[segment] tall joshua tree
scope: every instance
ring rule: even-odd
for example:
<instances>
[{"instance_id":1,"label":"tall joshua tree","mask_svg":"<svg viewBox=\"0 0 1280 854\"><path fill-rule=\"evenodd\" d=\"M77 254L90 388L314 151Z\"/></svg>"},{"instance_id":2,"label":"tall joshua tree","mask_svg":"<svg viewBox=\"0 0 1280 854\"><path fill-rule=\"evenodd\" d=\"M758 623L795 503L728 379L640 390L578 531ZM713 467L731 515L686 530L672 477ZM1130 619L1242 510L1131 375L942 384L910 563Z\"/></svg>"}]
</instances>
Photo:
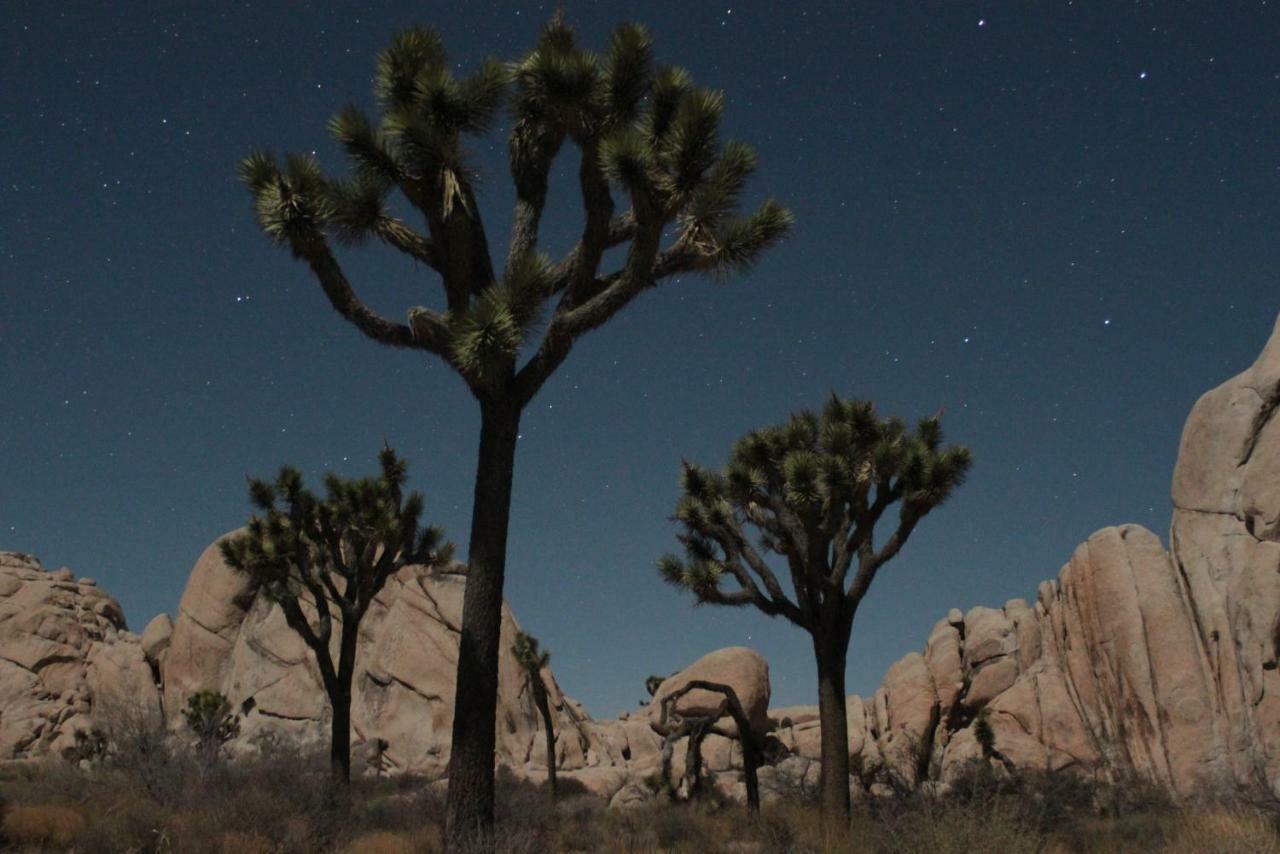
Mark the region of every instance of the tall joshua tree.
<instances>
[{"instance_id":1,"label":"tall joshua tree","mask_svg":"<svg viewBox=\"0 0 1280 854\"><path fill-rule=\"evenodd\" d=\"M350 714L359 625L371 604L390 577L408 565L438 566L450 561L452 549L436 527L420 527L423 499L420 493L403 494L407 466L389 447L379 453L380 475L348 481L331 474L326 477L326 496L322 499L304 488L299 471L283 466L273 484L251 478L250 499L263 515L252 515L245 530L220 542L221 552L228 565L251 576L283 612L288 626L301 637L315 657L332 710L331 763L334 778L345 785L350 779ZM339 623L335 657L333 640L335 619Z\"/></svg>"},{"instance_id":2,"label":"tall joshua tree","mask_svg":"<svg viewBox=\"0 0 1280 854\"><path fill-rule=\"evenodd\" d=\"M530 634L519 632L513 645L512 650L518 662L528 675L535 704L543 720L545 732L546 759L548 771L548 781L552 799L556 798L557 777L554 728L547 691L541 671L549 665L550 653L540 649L538 640Z\"/></svg>"},{"instance_id":3,"label":"tall joshua tree","mask_svg":"<svg viewBox=\"0 0 1280 854\"><path fill-rule=\"evenodd\" d=\"M445 838L455 848L491 836L499 632L514 458L521 413L585 334L605 324L643 292L683 274L743 271L789 230L792 215L772 199L740 217L738 201L757 161L749 146L717 138L724 97L696 86L682 69L655 67L649 33L639 25L620 26L601 55L578 48L574 33L557 15L528 54L508 65L490 59L471 75L458 80L435 31L415 28L398 34L378 59L375 75L376 121L354 106L340 111L328 124L354 170L348 179L330 179L312 156L289 155L282 168L269 153L254 153L240 168L264 232L309 267L335 310L370 339L388 346L422 351L445 361L465 382L480 406L481 422L460 645ZM355 244L372 238L398 251L441 280L443 306L409 306L399 320L379 314L361 300L334 252L334 244ZM509 160L516 200L504 263L494 265L462 141L487 131L505 103L510 113ZM539 234L553 161L567 144L575 147L584 226L575 247L556 261L539 252ZM425 232L393 214L387 200L397 191ZM616 269L604 269L610 249L623 259Z\"/></svg>"},{"instance_id":4,"label":"tall joshua tree","mask_svg":"<svg viewBox=\"0 0 1280 854\"><path fill-rule=\"evenodd\" d=\"M879 419L871 403L832 397L821 414L799 411L785 424L751 432L737 442L724 471L712 471L684 462L676 516L686 557L665 556L658 565L664 580L692 592L700 603L734 606L752 605L769 616L781 616L810 633L817 666L821 728L821 809L827 829L847 828L849 817L849 766L845 689L846 658L855 613L881 568L898 553L921 520L961 484L971 463L968 448L943 446L939 416L921 420L913 433L898 419ZM897 523L884 543L876 544L876 523L897 503ZM793 595L788 597L768 558L769 552L781 557L789 573ZM749 527L759 532L758 549L747 535Z\"/></svg>"}]
</instances>

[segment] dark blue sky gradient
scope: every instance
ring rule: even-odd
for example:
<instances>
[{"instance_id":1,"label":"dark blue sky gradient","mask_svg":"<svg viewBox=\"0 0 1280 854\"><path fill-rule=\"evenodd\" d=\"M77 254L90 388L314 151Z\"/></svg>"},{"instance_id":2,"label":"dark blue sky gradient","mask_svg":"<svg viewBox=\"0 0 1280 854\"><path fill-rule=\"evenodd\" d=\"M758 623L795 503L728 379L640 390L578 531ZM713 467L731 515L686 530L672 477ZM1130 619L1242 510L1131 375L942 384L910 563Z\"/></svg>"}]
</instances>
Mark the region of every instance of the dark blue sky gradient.
<instances>
[{"instance_id":1,"label":"dark blue sky gradient","mask_svg":"<svg viewBox=\"0 0 1280 854\"><path fill-rule=\"evenodd\" d=\"M680 457L718 465L737 436L835 392L874 399L884 412L915 418L945 406L947 436L974 449L972 480L923 526L878 581L857 619L848 688L868 694L894 659L919 647L946 609L1030 596L1095 528L1133 520L1165 535L1179 429L1195 397L1252 361L1280 309L1280 19L1275 3L568 3L585 44L602 48L614 23L638 18L654 30L660 60L686 65L701 84L727 90L725 134L753 143L762 157L755 193L778 195L797 215L795 235L748 276L723 284L688 278L651 293L581 344L526 414L516 476L507 596L523 624L549 646L560 682L599 716L633 706L649 673L665 673L716 647L746 642L770 659L776 705L817 702L811 652L801 631L753 612L698 608L660 583L653 562L676 545L670 521ZM410 459L412 484L428 495L428 516L465 544L478 425L477 409L460 381L424 354L393 352L366 341L332 312L306 270L258 233L234 164L253 147L314 151L336 172L343 168L323 125L346 102L370 105L372 59L398 27L436 25L464 70L490 53L510 59L530 45L549 8L505 3L7 3L0 10L0 544L94 577L121 600L134 629L175 604L200 549L248 516L244 479L291 461L310 475L367 473L384 438ZM389 314L438 298L436 281L374 247L347 253L348 272L368 301ZM511 204L503 131L472 145L489 232L500 253ZM572 158L565 156L549 209L547 248L560 252L581 226Z\"/></svg>"}]
</instances>

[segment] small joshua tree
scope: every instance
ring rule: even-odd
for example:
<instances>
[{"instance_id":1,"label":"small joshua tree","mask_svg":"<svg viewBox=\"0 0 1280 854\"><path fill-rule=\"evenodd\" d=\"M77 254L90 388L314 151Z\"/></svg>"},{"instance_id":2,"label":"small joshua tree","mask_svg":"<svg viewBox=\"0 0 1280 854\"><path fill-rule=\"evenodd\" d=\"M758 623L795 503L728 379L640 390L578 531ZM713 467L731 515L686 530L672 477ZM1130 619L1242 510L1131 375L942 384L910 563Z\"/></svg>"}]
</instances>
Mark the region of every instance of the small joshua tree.
<instances>
[{"instance_id":1,"label":"small joshua tree","mask_svg":"<svg viewBox=\"0 0 1280 854\"><path fill-rule=\"evenodd\" d=\"M978 714L973 728L975 738L980 748L985 765L989 768L993 760L999 761L1004 768L1011 773L1016 773L1016 766L997 747L995 733L990 721L990 708L983 708Z\"/></svg>"},{"instance_id":2,"label":"small joshua tree","mask_svg":"<svg viewBox=\"0 0 1280 854\"><path fill-rule=\"evenodd\" d=\"M512 647L515 657L528 676L535 703L543 720L545 733L546 760L548 771L548 782L552 799L556 798L557 778L554 725L542 672L548 665L550 660L550 652L540 650L538 640L530 634L519 632Z\"/></svg>"},{"instance_id":3,"label":"small joshua tree","mask_svg":"<svg viewBox=\"0 0 1280 854\"><path fill-rule=\"evenodd\" d=\"M223 540L220 547L227 564L251 576L283 612L287 623L313 651L332 710L331 763L335 779L344 784L350 781L350 709L360 620L390 577L409 565L438 566L449 562L453 550L436 527L420 527L423 499L420 493L402 494L408 466L388 447L379 454L380 475L348 481L330 473L326 478L326 495L323 499L304 488L300 472L290 467L282 468L274 484L250 479L250 498L262 514L251 516L246 531ZM336 659L332 643L335 619L339 624Z\"/></svg>"},{"instance_id":4,"label":"small joshua tree","mask_svg":"<svg viewBox=\"0 0 1280 854\"><path fill-rule=\"evenodd\" d=\"M198 747L209 757L215 756L221 746L239 734L240 722L238 715L233 714L228 699L219 692L211 690L202 690L191 695L182 713L188 726L196 736Z\"/></svg>"},{"instance_id":5,"label":"small joshua tree","mask_svg":"<svg viewBox=\"0 0 1280 854\"><path fill-rule=\"evenodd\" d=\"M967 448L943 447L939 416L923 419L912 433L897 419L880 419L869 402L843 400L833 395L820 416L808 411L797 412L786 424L750 432L734 446L727 469L713 472L685 462L682 474L682 495L675 512L686 557L665 556L658 566L665 580L696 595L698 603L756 607L769 616L782 616L811 634L818 674L821 729L821 805L825 827L846 829L849 817L847 724L844 687L848 645L855 614L880 569L899 552L921 519L941 503L961 484L971 463ZM899 505L897 523L888 539L876 546L876 525L894 503ZM794 596L788 597L765 556L769 551L784 558ZM758 549L747 536L748 526L760 532Z\"/></svg>"},{"instance_id":6,"label":"small joshua tree","mask_svg":"<svg viewBox=\"0 0 1280 854\"><path fill-rule=\"evenodd\" d=\"M351 178L332 178L311 155L290 155L283 164L266 152L253 153L240 164L260 227L308 267L334 309L370 340L440 359L463 379L479 404L480 428L456 685L445 836L448 847L493 847L495 738L500 628L514 467L521 415L583 337L608 323L645 293L682 276L743 273L789 232L793 217L772 198L741 212L744 190L758 160L749 146L720 136L723 93L697 87L684 69L657 65L649 32L637 24L619 26L602 52L586 51L558 13L528 52L508 64L491 59L461 78L434 29L412 29L399 33L379 57L374 77L377 113L372 119L354 105L336 114L328 126L353 167ZM364 301L336 247L372 241L406 258L442 284L435 305L406 305L396 314L381 314ZM509 117L508 153L515 202L503 260L493 257L492 220L483 217L465 147L488 131L506 106ZM540 229L559 155L572 156L583 226L576 244L559 259L548 258Z\"/></svg>"}]
</instances>

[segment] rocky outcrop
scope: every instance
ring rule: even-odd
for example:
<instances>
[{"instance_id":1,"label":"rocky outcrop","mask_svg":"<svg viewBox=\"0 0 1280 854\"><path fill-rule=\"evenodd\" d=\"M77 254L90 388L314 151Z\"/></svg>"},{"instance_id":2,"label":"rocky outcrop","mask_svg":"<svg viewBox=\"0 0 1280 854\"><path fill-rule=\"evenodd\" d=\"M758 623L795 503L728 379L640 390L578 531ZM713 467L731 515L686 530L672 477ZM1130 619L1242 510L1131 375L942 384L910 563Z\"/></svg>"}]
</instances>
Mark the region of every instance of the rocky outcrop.
<instances>
[{"instance_id":1,"label":"rocky outcrop","mask_svg":"<svg viewBox=\"0 0 1280 854\"><path fill-rule=\"evenodd\" d=\"M1184 796L1203 787L1262 785L1280 796L1280 420L1272 417L1280 400L1280 326L1254 365L1198 400L1185 426L1173 481L1174 511L1168 552L1155 534L1135 524L1102 529L1080 545L1055 580L1041 583L1034 604L1015 598L999 609L977 607L964 614L954 610L934 626L923 653L912 653L892 666L873 698L849 697L850 753L862 787L872 790L915 787L925 779L947 780L981 752L973 731L976 717L985 710L1000 751L1018 768L1139 773ZM773 712L780 739L802 757L818 757L819 734L815 708L790 708Z\"/></svg>"},{"instance_id":2,"label":"rocky outcrop","mask_svg":"<svg viewBox=\"0 0 1280 854\"><path fill-rule=\"evenodd\" d=\"M1206 786L1264 786L1280 797L1280 418L1280 328L1253 366L1199 399L1186 423L1173 480L1173 517L1168 551L1155 534L1135 524L1102 529L1078 547L1054 580L1042 582L1033 600L1013 599L998 608L954 609L935 624L923 649L895 662L872 697L846 699L855 797L946 782L981 753L975 731L980 714L990 723L1000 753L1017 768L1141 774L1184 796ZM0 759L63 754L115 704L166 715L176 729L187 695L204 688L224 692L243 718L237 750L269 735L303 743L324 741L329 713L313 659L271 603L222 561L215 543L196 562L174 620L158 616L139 638L127 632L118 602L69 570L46 573L32 557L0 551ZM448 758L464 572L406 569L389 581L363 622L352 718L356 748L376 770L442 774ZM769 710L768 664L750 649L730 648L711 653L661 684L650 706L610 721L594 721L544 672L556 720L556 762L563 776L624 807L645 801L643 779L659 767L662 739L656 718L662 699L695 677L733 685L756 732L767 732L789 752L759 774L765 797L812 788L821 741L816 707ZM527 676L509 652L517 621L504 609L497 743L499 761L526 777L545 775L542 735ZM705 766L728 794L740 794L741 751L734 740L711 734L704 743ZM677 708L686 714L706 713L719 701L690 691ZM684 754L676 747L676 775Z\"/></svg>"},{"instance_id":3,"label":"rocky outcrop","mask_svg":"<svg viewBox=\"0 0 1280 854\"><path fill-rule=\"evenodd\" d=\"M663 681L655 692L647 710L648 721L655 730L659 730L662 706L667 697L694 681L706 681L725 685L733 690L753 731L760 737L768 731L768 705L771 693L768 664L756 651L745 647L728 647L710 653ZM713 715L724 700L723 694L694 688L674 701L674 713L684 717ZM736 734L737 728L731 717L726 715L717 722L717 727Z\"/></svg>"},{"instance_id":4,"label":"rocky outcrop","mask_svg":"<svg viewBox=\"0 0 1280 854\"><path fill-rule=\"evenodd\" d=\"M313 655L285 622L281 610L223 562L215 542L200 556L191 574L161 665L165 702L172 726L180 726L179 712L191 692L204 689L222 691L242 717L240 734L232 749L246 749L263 737L285 738L295 743L325 743L330 712ZM353 752L363 756L380 771L443 774L449 755L461 609L466 578L460 565L442 573L411 566L390 579L362 621L352 708ZM541 718L534 704L527 675L509 650L519 625L504 606L499 682L498 760L513 767L546 767ZM563 695L549 670L543 673L555 719L557 763L565 770L586 767L591 746L584 710Z\"/></svg>"},{"instance_id":5,"label":"rocky outcrop","mask_svg":"<svg viewBox=\"0 0 1280 854\"><path fill-rule=\"evenodd\" d=\"M138 638L128 632L119 603L86 578L76 579L69 569L45 571L34 557L12 552L0 552L0 760L69 755L76 746L76 733L101 728L105 715L159 714L159 693Z\"/></svg>"}]
</instances>

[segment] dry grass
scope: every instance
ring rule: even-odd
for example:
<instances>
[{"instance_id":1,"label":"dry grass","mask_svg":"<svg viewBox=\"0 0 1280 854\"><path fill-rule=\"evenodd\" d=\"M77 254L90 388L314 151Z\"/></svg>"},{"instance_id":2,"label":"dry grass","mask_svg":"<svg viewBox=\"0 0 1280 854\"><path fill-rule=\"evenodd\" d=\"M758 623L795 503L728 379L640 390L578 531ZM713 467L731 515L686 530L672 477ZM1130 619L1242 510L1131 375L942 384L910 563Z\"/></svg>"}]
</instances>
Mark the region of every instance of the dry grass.
<instances>
[{"instance_id":1,"label":"dry grass","mask_svg":"<svg viewBox=\"0 0 1280 854\"><path fill-rule=\"evenodd\" d=\"M1188 854L1212 851L1218 854L1280 854L1280 839L1277 835L1274 819L1259 812L1239 809L1220 809L1181 817L1175 821L1167 851Z\"/></svg>"},{"instance_id":2,"label":"dry grass","mask_svg":"<svg viewBox=\"0 0 1280 854\"><path fill-rule=\"evenodd\" d=\"M417 833L378 831L367 833L353 839L344 850L344 854L434 854L443 850L439 830L433 826Z\"/></svg>"},{"instance_id":3,"label":"dry grass","mask_svg":"<svg viewBox=\"0 0 1280 854\"><path fill-rule=\"evenodd\" d=\"M1275 805L1224 799L1180 811L1158 793L1127 782L1123 787L1028 775L1015 782L977 775L943 799L908 796L857 808L851 826L825 837L812 801L778 801L754 817L737 805L709 801L689 806L657 801L634 809L614 810L584 791L570 792L553 803L543 787L504 775L499 777L495 849L501 854L556 852L607 852L621 854L914 854L1023 854L1093 854L1125 852L1280 854ZM282 751L239 764L201 763L189 755L149 745L145 754L76 771L58 764L10 766L0 770L0 849L30 852L235 854L435 854L440 851L444 809L441 789L413 779L357 780L348 792L331 788L324 760Z\"/></svg>"},{"instance_id":4,"label":"dry grass","mask_svg":"<svg viewBox=\"0 0 1280 854\"><path fill-rule=\"evenodd\" d=\"M219 842L220 854L274 854L276 847L269 838L256 833L230 832L221 835Z\"/></svg>"},{"instance_id":5,"label":"dry grass","mask_svg":"<svg viewBox=\"0 0 1280 854\"><path fill-rule=\"evenodd\" d=\"M42 804L36 805L19 805L9 806L5 813L3 824L3 837L13 847L43 847L68 848L85 827L87 821L79 811L66 806Z\"/></svg>"}]
</instances>

